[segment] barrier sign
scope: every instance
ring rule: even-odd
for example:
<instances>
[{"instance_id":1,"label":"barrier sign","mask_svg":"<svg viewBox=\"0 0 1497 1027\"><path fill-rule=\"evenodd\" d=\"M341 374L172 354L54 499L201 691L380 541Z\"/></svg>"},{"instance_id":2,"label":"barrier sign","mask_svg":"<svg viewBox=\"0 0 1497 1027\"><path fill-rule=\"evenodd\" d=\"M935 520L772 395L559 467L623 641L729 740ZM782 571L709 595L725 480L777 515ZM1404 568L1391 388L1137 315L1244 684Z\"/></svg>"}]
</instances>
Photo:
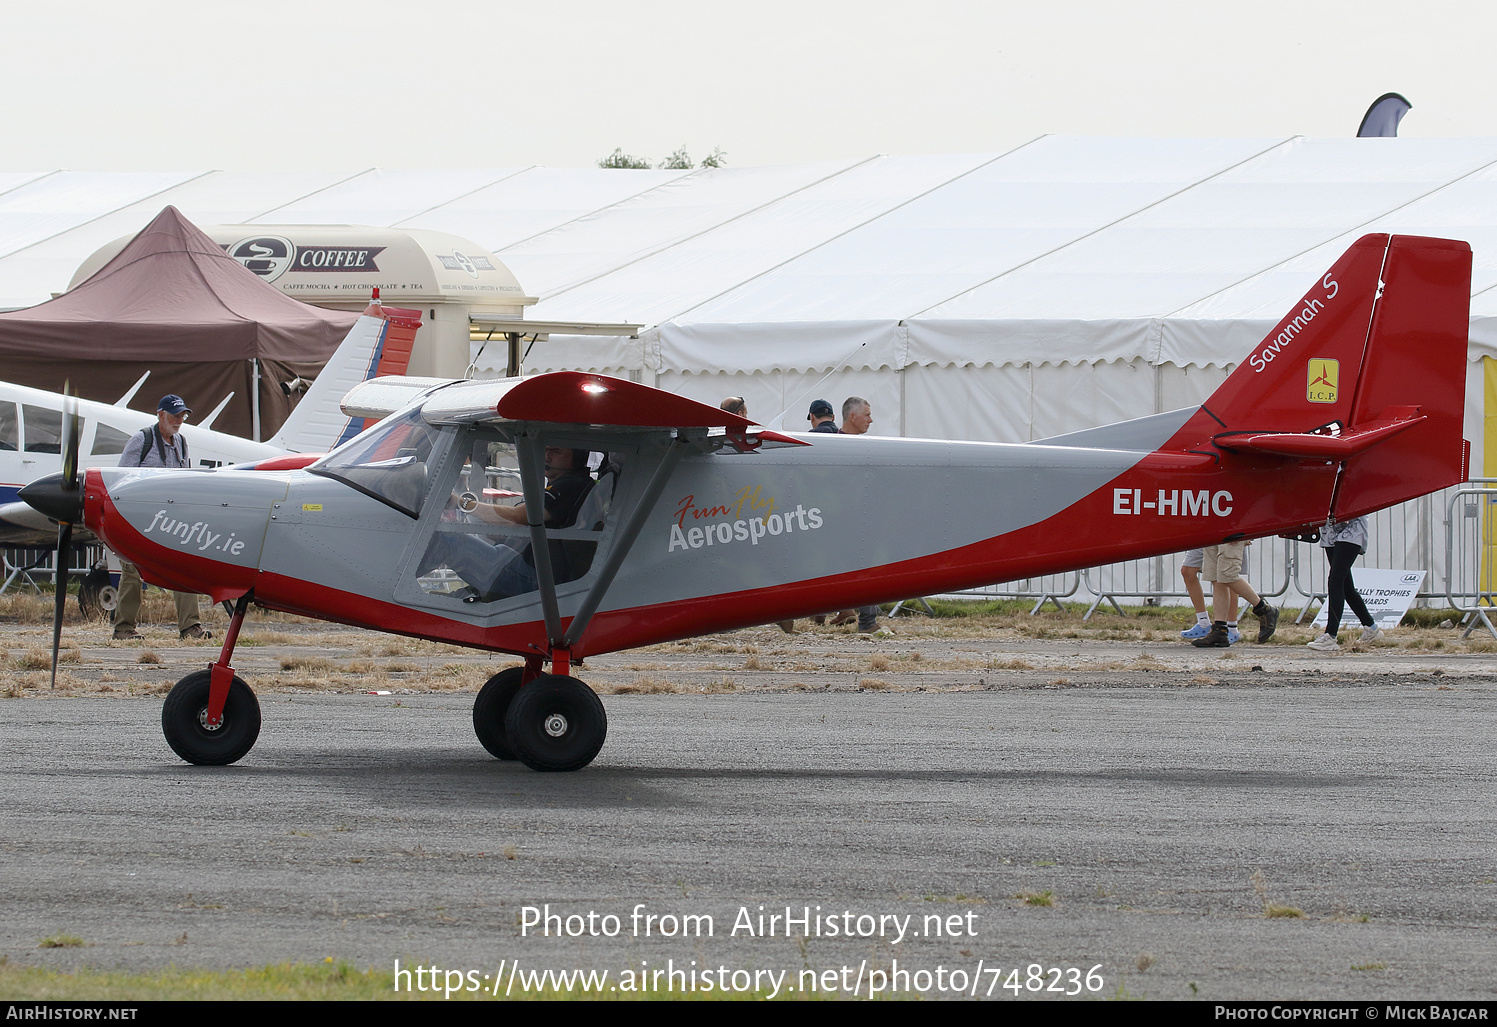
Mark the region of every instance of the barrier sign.
<instances>
[{"instance_id":1,"label":"barrier sign","mask_svg":"<svg viewBox=\"0 0 1497 1027\"><path fill-rule=\"evenodd\" d=\"M1377 626L1386 629L1397 626L1418 592L1426 571L1396 570L1354 567L1352 577L1358 592ZM1313 626L1323 629L1327 626L1328 606L1322 604ZM1342 626L1356 623L1356 618L1348 610L1343 613Z\"/></svg>"}]
</instances>

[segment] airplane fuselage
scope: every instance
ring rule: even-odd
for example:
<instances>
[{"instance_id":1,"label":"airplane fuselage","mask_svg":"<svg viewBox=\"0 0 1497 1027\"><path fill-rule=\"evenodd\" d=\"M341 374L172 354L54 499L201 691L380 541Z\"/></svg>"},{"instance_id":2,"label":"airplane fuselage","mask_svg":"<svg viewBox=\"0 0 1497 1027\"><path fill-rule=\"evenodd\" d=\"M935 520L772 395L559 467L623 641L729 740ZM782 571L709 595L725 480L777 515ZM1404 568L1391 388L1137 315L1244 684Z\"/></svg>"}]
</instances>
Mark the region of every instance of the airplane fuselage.
<instances>
[{"instance_id":1,"label":"airplane fuselage","mask_svg":"<svg viewBox=\"0 0 1497 1027\"><path fill-rule=\"evenodd\" d=\"M1335 473L1296 466L1296 489L1280 489L1284 461L1263 460L1257 486L1244 488L1243 466L1227 476L1210 455L1156 453L1197 411L1184 410L1133 422L1128 449L1046 444L1012 445L850 436L799 435L808 445L743 454L727 449L682 458L647 517L576 651L594 653L854 605L940 592L1180 549L1312 522L1326 510ZM263 606L366 627L524 655L544 638L536 592L477 601L423 583L423 557L437 532L453 531L449 496L459 489L460 459L473 445L472 429L446 427L426 461L430 480L416 516L342 481L313 472L213 471L211 484L198 472L105 470L88 475L88 525L162 583L227 599L251 589ZM591 571L556 587L562 621L574 614L617 538L620 515L597 528L552 531L550 538L596 544ZM662 455L644 450L619 454L623 467L612 509L632 508Z\"/></svg>"}]
</instances>

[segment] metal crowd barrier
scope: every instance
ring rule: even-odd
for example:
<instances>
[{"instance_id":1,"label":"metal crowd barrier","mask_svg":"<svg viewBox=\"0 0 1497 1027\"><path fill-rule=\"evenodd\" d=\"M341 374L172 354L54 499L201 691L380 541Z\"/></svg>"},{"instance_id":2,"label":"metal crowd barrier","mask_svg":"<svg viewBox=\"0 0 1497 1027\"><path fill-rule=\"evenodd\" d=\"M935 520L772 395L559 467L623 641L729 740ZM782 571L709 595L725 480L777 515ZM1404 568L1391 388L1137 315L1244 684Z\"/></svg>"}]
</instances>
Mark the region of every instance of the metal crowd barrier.
<instances>
[{"instance_id":1,"label":"metal crowd barrier","mask_svg":"<svg viewBox=\"0 0 1497 1027\"><path fill-rule=\"evenodd\" d=\"M1466 628L1461 637L1467 637L1481 624L1497 639L1497 633L1489 614L1497 599L1497 589L1493 589L1495 568L1484 564L1483 557L1489 542L1497 545L1497 484L1491 479L1484 479L1449 491L1446 508L1446 568L1444 596L1451 607L1465 615Z\"/></svg>"},{"instance_id":2,"label":"metal crowd barrier","mask_svg":"<svg viewBox=\"0 0 1497 1027\"><path fill-rule=\"evenodd\" d=\"M966 597L996 599L1035 599L1035 604L1030 612L1035 615L1048 601L1061 610L1065 609L1060 600L1071 598L1081 587L1082 571L1071 571L1063 574L1055 574L1023 579L965 590L952 594Z\"/></svg>"},{"instance_id":3,"label":"metal crowd barrier","mask_svg":"<svg viewBox=\"0 0 1497 1027\"><path fill-rule=\"evenodd\" d=\"M0 585L0 596L13 586L28 587L39 595L41 591L34 577L39 576L56 581L54 549L37 547L33 548L10 548L0 549L0 567L4 573L4 581ZM91 545L73 547L70 574L75 575L85 574L104 556L103 546Z\"/></svg>"},{"instance_id":4,"label":"metal crowd barrier","mask_svg":"<svg viewBox=\"0 0 1497 1027\"><path fill-rule=\"evenodd\" d=\"M1103 602L1108 602L1119 615L1124 614L1117 598L1141 598L1152 604L1168 599L1188 599L1179 570L1184 553L1173 553L1155 557L1089 568L1083 572L1083 580L1089 592L1097 597L1082 619L1087 620ZM1246 549L1244 559L1244 574L1260 597L1275 598L1285 595L1290 585L1289 562L1291 544L1281 538L1258 539ZM1208 589L1203 583L1207 604L1211 602Z\"/></svg>"}]
</instances>

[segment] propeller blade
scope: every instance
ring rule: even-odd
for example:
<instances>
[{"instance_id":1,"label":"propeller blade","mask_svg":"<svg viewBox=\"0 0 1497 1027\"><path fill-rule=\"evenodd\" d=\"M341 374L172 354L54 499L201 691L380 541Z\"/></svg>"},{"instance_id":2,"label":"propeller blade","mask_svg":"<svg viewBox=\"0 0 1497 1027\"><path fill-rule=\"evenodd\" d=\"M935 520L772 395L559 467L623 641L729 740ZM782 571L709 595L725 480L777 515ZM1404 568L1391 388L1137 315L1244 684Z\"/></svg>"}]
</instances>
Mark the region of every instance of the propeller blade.
<instances>
[{"instance_id":1,"label":"propeller blade","mask_svg":"<svg viewBox=\"0 0 1497 1027\"><path fill-rule=\"evenodd\" d=\"M69 573L72 527L72 522L62 522L59 526L58 543L55 564L56 569L55 580L56 601L54 611L52 642L52 665L51 688L55 689L55 685L60 646L60 637L67 596L67 588Z\"/></svg>"},{"instance_id":2,"label":"propeller blade","mask_svg":"<svg viewBox=\"0 0 1497 1027\"><path fill-rule=\"evenodd\" d=\"M69 489L76 487L78 479L78 462L81 428L77 399L69 393L69 383L65 382L63 387L64 403L64 411L62 449L62 471L65 487Z\"/></svg>"}]
</instances>

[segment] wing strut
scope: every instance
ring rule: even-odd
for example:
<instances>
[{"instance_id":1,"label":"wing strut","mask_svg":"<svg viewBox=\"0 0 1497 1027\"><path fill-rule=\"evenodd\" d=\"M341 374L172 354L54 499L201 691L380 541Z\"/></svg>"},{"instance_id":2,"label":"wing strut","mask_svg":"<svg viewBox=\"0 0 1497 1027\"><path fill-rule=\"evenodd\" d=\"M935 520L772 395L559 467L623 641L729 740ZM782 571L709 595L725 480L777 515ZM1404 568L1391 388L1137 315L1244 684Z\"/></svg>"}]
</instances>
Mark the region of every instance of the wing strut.
<instances>
[{"instance_id":1,"label":"wing strut","mask_svg":"<svg viewBox=\"0 0 1497 1027\"><path fill-rule=\"evenodd\" d=\"M558 603L550 551L544 528L545 510L544 448L538 435L532 431L516 434L516 454L520 472L530 534L533 559L548 641L555 647L562 636Z\"/></svg>"},{"instance_id":2,"label":"wing strut","mask_svg":"<svg viewBox=\"0 0 1497 1027\"><path fill-rule=\"evenodd\" d=\"M577 645L626 557L642 531L645 521L663 492L686 446L685 440L677 439L668 448L654 472L644 493L616 537L612 548L593 585L589 588L569 626L561 645L569 649Z\"/></svg>"}]
</instances>

